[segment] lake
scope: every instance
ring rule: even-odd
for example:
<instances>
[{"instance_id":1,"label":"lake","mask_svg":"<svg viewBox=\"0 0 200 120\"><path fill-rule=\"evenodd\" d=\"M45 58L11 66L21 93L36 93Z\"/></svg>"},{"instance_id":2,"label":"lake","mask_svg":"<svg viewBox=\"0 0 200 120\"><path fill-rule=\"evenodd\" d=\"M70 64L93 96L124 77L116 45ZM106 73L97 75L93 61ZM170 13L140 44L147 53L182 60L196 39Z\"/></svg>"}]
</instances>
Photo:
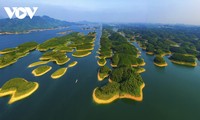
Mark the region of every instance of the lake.
<instances>
[{"instance_id":1,"label":"lake","mask_svg":"<svg viewBox=\"0 0 200 120\"><path fill-rule=\"evenodd\" d=\"M146 86L143 91L144 95L144 99L142 102L138 102L126 99L117 100L111 104L105 105L99 105L94 103L92 99L92 93L94 88L103 85L108 81L98 82L97 77L98 66L96 57L101 35L101 29L96 29L97 37L95 43L95 48L90 56L82 58L74 58L71 54L67 54L71 59L71 61L77 60L78 62L77 66L68 69L67 73L59 79L53 80L50 76L54 71L61 67L69 65L59 66L52 62L48 63L53 69L46 74L40 77L34 77L30 72L35 68L27 68L28 65L39 60L39 58L43 53L36 51L31 52L28 56L20 59L14 64L0 70L0 87L8 80L17 77L21 77L26 79L29 81L33 81L38 82L40 86L37 91L27 98L10 105L8 103L9 97L0 98L0 120L124 120L122 119L131 120L137 119L144 120L189 120L187 119L195 120L200 117L199 110L200 112L200 66L194 67L187 67L173 64L165 57L168 64L166 68L160 68L153 65L153 56L146 55L145 51L142 51L139 47L137 43L132 43L142 52L141 57L145 59L146 64L145 69L147 71L141 74ZM41 43L53 37L62 36L57 32L62 32L67 30L71 30L87 34L90 30L82 30L80 26L71 26L71 27L59 30L55 30L35 32L29 34L9 35L0 35L0 49L11 47L15 47L20 44L29 41L34 41ZM74 82L78 79L77 83Z\"/></svg>"}]
</instances>

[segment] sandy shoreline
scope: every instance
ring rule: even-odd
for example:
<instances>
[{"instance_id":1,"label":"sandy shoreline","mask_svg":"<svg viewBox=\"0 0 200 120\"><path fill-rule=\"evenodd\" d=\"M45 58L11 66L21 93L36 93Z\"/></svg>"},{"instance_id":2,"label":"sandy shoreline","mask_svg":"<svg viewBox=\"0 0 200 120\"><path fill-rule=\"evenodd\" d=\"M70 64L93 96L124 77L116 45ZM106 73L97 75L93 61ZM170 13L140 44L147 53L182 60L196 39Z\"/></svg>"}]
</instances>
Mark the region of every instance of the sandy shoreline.
<instances>
[{"instance_id":1,"label":"sandy shoreline","mask_svg":"<svg viewBox=\"0 0 200 120\"><path fill-rule=\"evenodd\" d=\"M140 96L138 97L127 94L124 94L120 95L119 93L115 95L109 99L107 100L103 100L96 97L95 92L97 88L94 89L93 93L92 97L93 95L93 100L98 104L107 104L111 103L116 100L118 99L122 99L125 98L137 101L142 101L143 99L143 91L142 91L145 86L144 82L140 87Z\"/></svg>"},{"instance_id":2,"label":"sandy shoreline","mask_svg":"<svg viewBox=\"0 0 200 120\"><path fill-rule=\"evenodd\" d=\"M94 102L98 103L99 104L107 104L111 103L117 99L119 98L119 94L114 95L114 96L107 100L103 100L96 97L95 92L97 88L95 88L93 92L93 98Z\"/></svg>"},{"instance_id":3,"label":"sandy shoreline","mask_svg":"<svg viewBox=\"0 0 200 120\"><path fill-rule=\"evenodd\" d=\"M110 63L111 67L117 67L117 65L113 65L111 62L111 65Z\"/></svg>"},{"instance_id":4,"label":"sandy shoreline","mask_svg":"<svg viewBox=\"0 0 200 120\"><path fill-rule=\"evenodd\" d=\"M68 67L73 67L79 63L76 61L75 60L73 64L69 64Z\"/></svg>"},{"instance_id":5,"label":"sandy shoreline","mask_svg":"<svg viewBox=\"0 0 200 120\"><path fill-rule=\"evenodd\" d=\"M77 57L85 57L91 54L91 52L88 53L83 55L76 55L72 54L72 56Z\"/></svg>"},{"instance_id":6,"label":"sandy shoreline","mask_svg":"<svg viewBox=\"0 0 200 120\"><path fill-rule=\"evenodd\" d=\"M104 64L100 64L98 60L97 63L99 66L103 66L106 65L107 61L105 59L106 62Z\"/></svg>"},{"instance_id":7,"label":"sandy shoreline","mask_svg":"<svg viewBox=\"0 0 200 120\"><path fill-rule=\"evenodd\" d=\"M170 60L171 62L176 64L181 65L187 66L196 67L197 66L197 62L195 62L195 64L192 63L180 62L172 60Z\"/></svg>"},{"instance_id":8,"label":"sandy shoreline","mask_svg":"<svg viewBox=\"0 0 200 120\"><path fill-rule=\"evenodd\" d=\"M56 76L52 75L51 76L52 79L57 79L61 77L66 73L67 69L67 67L64 72L61 74Z\"/></svg>"},{"instance_id":9,"label":"sandy shoreline","mask_svg":"<svg viewBox=\"0 0 200 120\"><path fill-rule=\"evenodd\" d=\"M48 72L53 68L51 66L50 68L46 70L46 71L39 74L36 73L34 69L32 72L32 74L37 77L37 76L41 76Z\"/></svg>"},{"instance_id":10,"label":"sandy shoreline","mask_svg":"<svg viewBox=\"0 0 200 120\"><path fill-rule=\"evenodd\" d=\"M100 76L99 70L97 76L98 80L99 81L103 81L106 77L110 76L108 74L102 78Z\"/></svg>"},{"instance_id":11,"label":"sandy shoreline","mask_svg":"<svg viewBox=\"0 0 200 120\"><path fill-rule=\"evenodd\" d=\"M154 62L154 66L155 65L159 67L165 67L169 65L167 63L163 64L158 64Z\"/></svg>"},{"instance_id":12,"label":"sandy shoreline","mask_svg":"<svg viewBox=\"0 0 200 120\"><path fill-rule=\"evenodd\" d=\"M53 60L55 61L57 65L62 65L70 61L72 59L68 58L68 60L63 62L60 62L60 64L57 60Z\"/></svg>"},{"instance_id":13,"label":"sandy shoreline","mask_svg":"<svg viewBox=\"0 0 200 120\"><path fill-rule=\"evenodd\" d=\"M39 62L35 62L29 65L28 68L29 68L41 65L49 63L51 61L37 61Z\"/></svg>"},{"instance_id":14,"label":"sandy shoreline","mask_svg":"<svg viewBox=\"0 0 200 120\"><path fill-rule=\"evenodd\" d=\"M154 55L154 53L152 52L146 52L146 54L150 55Z\"/></svg>"},{"instance_id":15,"label":"sandy shoreline","mask_svg":"<svg viewBox=\"0 0 200 120\"><path fill-rule=\"evenodd\" d=\"M140 74L146 71L146 69L142 68L144 69L137 70L137 73Z\"/></svg>"}]
</instances>

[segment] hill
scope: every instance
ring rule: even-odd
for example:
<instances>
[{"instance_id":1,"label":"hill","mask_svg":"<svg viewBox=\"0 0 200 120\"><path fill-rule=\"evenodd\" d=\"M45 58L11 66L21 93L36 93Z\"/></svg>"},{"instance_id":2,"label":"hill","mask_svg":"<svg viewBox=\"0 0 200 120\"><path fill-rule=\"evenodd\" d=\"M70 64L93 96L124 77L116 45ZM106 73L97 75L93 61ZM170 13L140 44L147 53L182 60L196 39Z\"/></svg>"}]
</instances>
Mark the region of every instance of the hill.
<instances>
[{"instance_id":1,"label":"hill","mask_svg":"<svg viewBox=\"0 0 200 120\"><path fill-rule=\"evenodd\" d=\"M49 29L53 29L62 27L66 27L75 24L75 23L63 21L48 17L49 16L34 16L33 19L31 19L28 17L27 17L22 20L16 18L12 19L7 18L3 19L0 19L0 33L3 34L21 33L25 33L33 31Z\"/></svg>"}]
</instances>

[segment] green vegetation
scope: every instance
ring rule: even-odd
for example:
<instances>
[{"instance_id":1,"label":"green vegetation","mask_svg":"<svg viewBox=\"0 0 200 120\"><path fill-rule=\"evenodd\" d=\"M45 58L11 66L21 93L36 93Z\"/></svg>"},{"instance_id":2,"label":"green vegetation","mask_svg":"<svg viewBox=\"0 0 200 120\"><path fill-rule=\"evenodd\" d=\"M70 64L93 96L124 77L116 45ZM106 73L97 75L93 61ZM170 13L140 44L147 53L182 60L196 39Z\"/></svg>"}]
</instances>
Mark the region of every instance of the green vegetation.
<instances>
[{"instance_id":1,"label":"green vegetation","mask_svg":"<svg viewBox=\"0 0 200 120\"><path fill-rule=\"evenodd\" d=\"M135 68L135 70L137 71L135 72L139 74L145 72L146 71L145 68L139 67Z\"/></svg>"},{"instance_id":2,"label":"green vegetation","mask_svg":"<svg viewBox=\"0 0 200 120\"><path fill-rule=\"evenodd\" d=\"M134 68L120 67L121 68L116 68L111 74L112 77L111 78L112 80L108 83L102 87L99 87L94 90L93 99L94 97L95 102L102 104L110 103L115 100L119 98L127 98L139 101L141 101L143 97L142 96L142 90L144 86L143 80L142 79L140 75L136 72Z\"/></svg>"},{"instance_id":3,"label":"green vegetation","mask_svg":"<svg viewBox=\"0 0 200 120\"><path fill-rule=\"evenodd\" d=\"M40 60L44 60L55 61L58 65L62 65L66 63L71 59L67 57L65 53L59 52L51 51L49 52L44 53L40 59Z\"/></svg>"},{"instance_id":4,"label":"green vegetation","mask_svg":"<svg viewBox=\"0 0 200 120\"><path fill-rule=\"evenodd\" d=\"M52 51L57 51L66 53L67 52L73 52L73 48L71 48L67 46L58 46Z\"/></svg>"},{"instance_id":5,"label":"green vegetation","mask_svg":"<svg viewBox=\"0 0 200 120\"><path fill-rule=\"evenodd\" d=\"M73 53L72 56L77 57L84 57L90 55L92 53L89 51L77 51Z\"/></svg>"},{"instance_id":6,"label":"green vegetation","mask_svg":"<svg viewBox=\"0 0 200 120\"><path fill-rule=\"evenodd\" d=\"M8 81L1 87L0 92L0 97L2 97L10 95L11 97L11 98L8 103L11 104L17 101L25 98L29 96L36 91L39 86L40 85L36 82L29 82L26 80L22 78L16 78L12 79Z\"/></svg>"},{"instance_id":7,"label":"green vegetation","mask_svg":"<svg viewBox=\"0 0 200 120\"><path fill-rule=\"evenodd\" d=\"M52 69L52 67L50 66L45 65L43 66L38 67L32 71L32 74L35 76L42 76L43 75Z\"/></svg>"},{"instance_id":8,"label":"green vegetation","mask_svg":"<svg viewBox=\"0 0 200 120\"><path fill-rule=\"evenodd\" d=\"M63 54L67 52L73 52L73 49L77 50L72 54L75 57L84 57L89 55L94 48L94 43L93 43L95 39L96 34L93 32L86 35L86 36L79 33L71 33L71 34L60 37L50 39L41 44L36 48L40 51L54 50L52 51L54 52L58 52L58 53L62 52Z\"/></svg>"},{"instance_id":9,"label":"green vegetation","mask_svg":"<svg viewBox=\"0 0 200 120\"><path fill-rule=\"evenodd\" d=\"M146 49L146 53L149 54L163 56L173 54L179 54L179 56L179 58L174 58L178 60L173 60L172 62L183 65L196 66L196 64L194 61L192 55L196 58L200 58L200 43L199 39L200 39L199 31L200 29L197 27L192 26L176 25L156 25L142 24L140 25L132 24L130 25L121 25L119 30L118 31L122 32L126 35L124 36L129 36L129 38L134 38L145 51ZM186 58L187 60L180 60L185 58L183 57L180 59L180 55L181 56L191 56ZM187 62L189 59L189 63Z\"/></svg>"},{"instance_id":10,"label":"green vegetation","mask_svg":"<svg viewBox=\"0 0 200 120\"><path fill-rule=\"evenodd\" d=\"M119 98L127 98L139 101L141 101L143 97L142 96L142 90L144 86L144 83L141 77L138 73L142 73L145 69L139 68L137 67L145 65L145 64L144 60L138 57L139 52L133 45L128 42L128 40L119 33L115 32L108 28L103 28L103 33L100 44L101 44L101 47L99 51L99 57L98 64L104 67L101 67L98 73L98 79L102 81L105 77L110 76L109 83L101 87L97 87L93 92L93 98L95 102L102 104L110 103L115 100ZM112 65L110 66L116 67L111 71L107 66L103 66L104 65L106 60L106 58L112 60ZM113 54L108 57L108 56L104 54L107 53ZM131 67L136 67L134 68Z\"/></svg>"},{"instance_id":11,"label":"green vegetation","mask_svg":"<svg viewBox=\"0 0 200 120\"><path fill-rule=\"evenodd\" d=\"M162 56L158 55L154 58L154 63L156 66L163 67L167 66L167 64Z\"/></svg>"},{"instance_id":12,"label":"green vegetation","mask_svg":"<svg viewBox=\"0 0 200 120\"><path fill-rule=\"evenodd\" d=\"M66 73L67 69L68 68L61 68L59 69L52 74L51 77L51 78L56 79L60 78L61 77Z\"/></svg>"},{"instance_id":13,"label":"green vegetation","mask_svg":"<svg viewBox=\"0 0 200 120\"><path fill-rule=\"evenodd\" d=\"M72 67L76 66L78 62L76 61L71 62L68 66L68 67Z\"/></svg>"},{"instance_id":14,"label":"green vegetation","mask_svg":"<svg viewBox=\"0 0 200 120\"><path fill-rule=\"evenodd\" d=\"M98 80L101 81L105 79L105 78L109 76L109 74L111 71L111 69L110 68L106 66L101 66L103 67L100 67L98 74Z\"/></svg>"},{"instance_id":15,"label":"green vegetation","mask_svg":"<svg viewBox=\"0 0 200 120\"><path fill-rule=\"evenodd\" d=\"M28 68L33 67L45 64L49 63L49 61L37 61L39 62L35 62L31 64L27 67L30 67Z\"/></svg>"},{"instance_id":16,"label":"green vegetation","mask_svg":"<svg viewBox=\"0 0 200 120\"><path fill-rule=\"evenodd\" d=\"M5 49L0 51L0 54L5 54L9 53L14 52L18 49L16 48L7 48Z\"/></svg>"},{"instance_id":17,"label":"green vegetation","mask_svg":"<svg viewBox=\"0 0 200 120\"><path fill-rule=\"evenodd\" d=\"M174 63L182 65L191 66L197 66L197 63L194 56L189 56L177 53L174 53L169 59Z\"/></svg>"},{"instance_id":18,"label":"green vegetation","mask_svg":"<svg viewBox=\"0 0 200 120\"><path fill-rule=\"evenodd\" d=\"M117 94L119 94L120 88L120 84L115 82L111 82L113 83L109 83L102 87L96 89L95 93L96 97L102 99L103 100L107 100L111 98Z\"/></svg>"},{"instance_id":19,"label":"green vegetation","mask_svg":"<svg viewBox=\"0 0 200 120\"><path fill-rule=\"evenodd\" d=\"M109 34L104 28L103 33L104 34L102 34L100 43L101 47L100 47L99 52L100 54L98 55L102 58L108 58L112 57L112 52L111 48L112 44L108 37Z\"/></svg>"},{"instance_id":20,"label":"green vegetation","mask_svg":"<svg viewBox=\"0 0 200 120\"><path fill-rule=\"evenodd\" d=\"M91 44L90 44L86 43L88 44L77 45L76 50L77 51L89 51L94 49L93 46L95 45Z\"/></svg>"},{"instance_id":21,"label":"green vegetation","mask_svg":"<svg viewBox=\"0 0 200 120\"><path fill-rule=\"evenodd\" d=\"M24 43L20 45L15 48L8 48L1 51L1 53L3 53L2 57L1 55L0 58L0 68L3 68L12 64L16 62L17 62L17 60L29 54L30 51L34 50L37 46L38 44L35 42L27 42L25 43Z\"/></svg>"},{"instance_id":22,"label":"green vegetation","mask_svg":"<svg viewBox=\"0 0 200 120\"><path fill-rule=\"evenodd\" d=\"M104 66L107 62L105 58L100 58L102 59L99 59L97 63L98 63L99 66Z\"/></svg>"}]
</instances>

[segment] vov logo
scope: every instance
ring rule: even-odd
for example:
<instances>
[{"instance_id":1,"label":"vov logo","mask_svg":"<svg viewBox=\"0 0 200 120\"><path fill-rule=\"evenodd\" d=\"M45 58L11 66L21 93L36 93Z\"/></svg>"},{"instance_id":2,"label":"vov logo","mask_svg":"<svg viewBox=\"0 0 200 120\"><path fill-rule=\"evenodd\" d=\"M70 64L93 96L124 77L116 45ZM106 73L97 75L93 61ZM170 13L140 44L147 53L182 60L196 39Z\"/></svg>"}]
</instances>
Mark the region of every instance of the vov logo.
<instances>
[{"instance_id":1,"label":"vov logo","mask_svg":"<svg viewBox=\"0 0 200 120\"><path fill-rule=\"evenodd\" d=\"M12 19L14 14L15 14L16 18L20 19L24 19L27 15L31 18L29 19L32 19L36 12L38 8L39 7L33 7L32 9L29 7L12 7L12 9L9 7L4 7L5 10L10 19Z\"/></svg>"}]
</instances>

